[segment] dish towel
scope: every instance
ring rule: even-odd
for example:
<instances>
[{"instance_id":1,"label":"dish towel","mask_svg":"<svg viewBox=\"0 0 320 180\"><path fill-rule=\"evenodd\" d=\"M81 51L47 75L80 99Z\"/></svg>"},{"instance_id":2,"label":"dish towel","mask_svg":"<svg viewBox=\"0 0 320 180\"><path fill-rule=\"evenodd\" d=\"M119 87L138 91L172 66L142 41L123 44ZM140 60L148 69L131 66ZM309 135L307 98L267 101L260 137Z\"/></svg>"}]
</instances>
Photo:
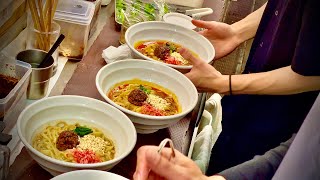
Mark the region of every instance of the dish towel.
<instances>
[{"instance_id":1,"label":"dish towel","mask_svg":"<svg viewBox=\"0 0 320 180\"><path fill-rule=\"evenodd\" d=\"M222 98L219 94L215 93L207 100L205 105L205 109L203 113L199 127L198 132L200 132L196 137L191 157L199 167L204 174L208 168L211 152L213 146L217 140L222 130L222 124L221 126L222 118L222 113L221 98Z\"/></svg>"},{"instance_id":2,"label":"dish towel","mask_svg":"<svg viewBox=\"0 0 320 180\"><path fill-rule=\"evenodd\" d=\"M119 60L129 59L133 58L131 56L131 51L128 45L124 44L118 47L110 46L104 50L103 49L102 55L102 59L103 57L108 64Z\"/></svg>"}]
</instances>

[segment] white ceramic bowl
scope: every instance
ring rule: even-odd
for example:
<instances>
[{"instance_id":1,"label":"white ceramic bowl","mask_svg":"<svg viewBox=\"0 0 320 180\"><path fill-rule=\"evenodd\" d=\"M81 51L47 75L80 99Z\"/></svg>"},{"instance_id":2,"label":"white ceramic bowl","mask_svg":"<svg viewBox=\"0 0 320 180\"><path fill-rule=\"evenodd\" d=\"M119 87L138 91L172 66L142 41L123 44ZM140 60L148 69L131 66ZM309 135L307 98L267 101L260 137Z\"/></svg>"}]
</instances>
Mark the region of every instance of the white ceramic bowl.
<instances>
[{"instance_id":1,"label":"white ceramic bowl","mask_svg":"<svg viewBox=\"0 0 320 180\"><path fill-rule=\"evenodd\" d=\"M54 97L46 98L32 104L25 109L19 116L17 124L18 133L22 141L32 158L42 167L53 175L55 176L66 172L83 169L109 170L118 163L132 151L136 143L137 136L135 128L129 118L123 113L107 103L91 98L79 96L56 96ZM116 151L115 158L109 161L99 163L87 164L80 164L61 161L50 157L43 154L32 147L32 139L35 131L44 125L57 120L63 120L71 124L78 122L85 125L91 125L100 129L115 142Z\"/></svg>"},{"instance_id":2,"label":"white ceramic bowl","mask_svg":"<svg viewBox=\"0 0 320 180\"><path fill-rule=\"evenodd\" d=\"M182 74L176 70L162 64L157 63L153 61L146 61L130 59L131 60L124 60L109 64L100 69L96 77L96 85L99 92L106 101L127 114L134 124L138 133L151 133L167 127L171 124L175 123L181 119L191 111L196 105L198 98L198 94L196 89L192 82ZM115 103L110 99L108 98L107 94L115 84L126 80L130 80L136 78L155 83L172 91L177 96L182 108L182 112L178 114L169 116L154 116L142 114L128 110Z\"/></svg>"},{"instance_id":3,"label":"white ceramic bowl","mask_svg":"<svg viewBox=\"0 0 320 180\"><path fill-rule=\"evenodd\" d=\"M164 22L172 24L181 26L192 30L197 28L196 26L192 24L192 19L191 17L181 13L168 13L163 16L163 20Z\"/></svg>"},{"instance_id":4,"label":"white ceramic bowl","mask_svg":"<svg viewBox=\"0 0 320 180\"><path fill-rule=\"evenodd\" d=\"M149 22L144 22L136 24L132 26L126 31L125 35L125 39L127 44L130 48L134 57L142 58L148 60L153 61L164 64L183 72L186 72L186 70L190 70L193 67L191 66L173 65L160 62L146 56L141 53L134 48L134 44L138 41L145 40L166 40L174 42L182 45L182 46L187 48L199 55L199 57L208 63L214 59L215 54L215 50L212 44L206 38L194 31L180 26L164 22L159 22L151 21Z\"/></svg>"},{"instance_id":5,"label":"white ceramic bowl","mask_svg":"<svg viewBox=\"0 0 320 180\"><path fill-rule=\"evenodd\" d=\"M79 171L74 171L62 174L51 179L52 180L129 180L117 174L116 174L108 172L95 170L77 170Z\"/></svg>"}]
</instances>

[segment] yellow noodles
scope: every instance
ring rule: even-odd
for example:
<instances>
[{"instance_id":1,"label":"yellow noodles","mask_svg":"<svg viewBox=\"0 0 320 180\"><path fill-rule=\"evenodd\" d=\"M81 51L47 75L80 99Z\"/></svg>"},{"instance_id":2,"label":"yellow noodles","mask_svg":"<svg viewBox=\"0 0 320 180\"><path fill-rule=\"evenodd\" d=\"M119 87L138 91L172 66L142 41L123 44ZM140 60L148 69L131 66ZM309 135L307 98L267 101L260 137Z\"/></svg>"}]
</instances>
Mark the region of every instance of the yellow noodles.
<instances>
[{"instance_id":1,"label":"yellow noodles","mask_svg":"<svg viewBox=\"0 0 320 180\"><path fill-rule=\"evenodd\" d=\"M150 82L144 81L138 79L134 79L115 84L108 93L108 97L113 101L119 105L129 110L140 113L145 114L157 116L164 116L173 115L181 112L181 108L178 102L176 95L169 90L158 85ZM138 106L129 102L128 97L131 92L136 89L140 89L142 85L148 92L147 99L142 106Z\"/></svg>"},{"instance_id":2,"label":"yellow noodles","mask_svg":"<svg viewBox=\"0 0 320 180\"><path fill-rule=\"evenodd\" d=\"M54 125L46 125L45 128L34 136L33 139L32 145L35 149L48 156L56 159L68 162L75 162L75 161L70 151L72 150L68 150L64 151L59 151L56 147L56 142L58 138L60 133L64 131L73 131L77 126L81 125L77 123L73 124L67 124L67 123L63 121L59 121ZM108 145L104 150L106 152L96 152L96 154L100 156L102 162L110 160L114 158L115 152L115 146L112 140L111 140L104 136L104 135L99 129L92 127L89 128L92 129L93 133L89 134L91 135L102 138Z\"/></svg>"}]
</instances>

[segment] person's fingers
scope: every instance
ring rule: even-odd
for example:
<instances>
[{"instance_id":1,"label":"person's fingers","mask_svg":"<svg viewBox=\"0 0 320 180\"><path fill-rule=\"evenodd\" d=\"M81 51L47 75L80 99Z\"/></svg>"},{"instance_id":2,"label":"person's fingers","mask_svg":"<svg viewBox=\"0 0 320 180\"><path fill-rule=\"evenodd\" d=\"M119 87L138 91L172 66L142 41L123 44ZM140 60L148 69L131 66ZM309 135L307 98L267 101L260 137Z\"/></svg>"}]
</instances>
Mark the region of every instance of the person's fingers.
<instances>
[{"instance_id":1,"label":"person's fingers","mask_svg":"<svg viewBox=\"0 0 320 180\"><path fill-rule=\"evenodd\" d=\"M145 146L138 149L137 154L137 159L136 170L133 177L134 180L144 180L148 179L148 177L150 169L148 165L148 163L146 159L145 154L146 149L151 148L153 148L149 146Z\"/></svg>"},{"instance_id":2,"label":"person's fingers","mask_svg":"<svg viewBox=\"0 0 320 180\"><path fill-rule=\"evenodd\" d=\"M208 37L208 30L206 28L205 30L200 31L197 33L205 37Z\"/></svg>"},{"instance_id":3,"label":"person's fingers","mask_svg":"<svg viewBox=\"0 0 320 180\"><path fill-rule=\"evenodd\" d=\"M193 66L195 66L199 64L204 62L203 60L199 58L194 56L188 49L184 48L179 48L178 51L181 55L184 58L190 61Z\"/></svg>"},{"instance_id":4,"label":"person's fingers","mask_svg":"<svg viewBox=\"0 0 320 180\"><path fill-rule=\"evenodd\" d=\"M208 21L196 20L192 20L193 25L198 26L196 27L208 29L212 28L213 24L212 23Z\"/></svg>"},{"instance_id":5,"label":"person's fingers","mask_svg":"<svg viewBox=\"0 0 320 180\"><path fill-rule=\"evenodd\" d=\"M143 146L139 148L137 152L137 160L136 171L134 174L133 179L138 180L143 180L148 179L148 174L149 176L150 168L147 159L149 157L146 157L146 151L153 151L158 153L158 151L159 147L155 146ZM163 148L161 152L161 156L167 159L170 159L172 155L172 149L170 148ZM174 153L178 156L183 156L178 152ZM160 154L159 155L160 157Z\"/></svg>"},{"instance_id":6,"label":"person's fingers","mask_svg":"<svg viewBox=\"0 0 320 180\"><path fill-rule=\"evenodd\" d=\"M148 164L150 165L151 171L152 171L156 174L167 179L169 179L173 177L178 177L180 170L181 172L181 168L180 166L176 166L175 164L164 157L163 157L156 151L154 151L150 149L148 149L145 153L147 154L145 154ZM179 161L182 159L176 159ZM179 157L174 157L177 158Z\"/></svg>"}]
</instances>

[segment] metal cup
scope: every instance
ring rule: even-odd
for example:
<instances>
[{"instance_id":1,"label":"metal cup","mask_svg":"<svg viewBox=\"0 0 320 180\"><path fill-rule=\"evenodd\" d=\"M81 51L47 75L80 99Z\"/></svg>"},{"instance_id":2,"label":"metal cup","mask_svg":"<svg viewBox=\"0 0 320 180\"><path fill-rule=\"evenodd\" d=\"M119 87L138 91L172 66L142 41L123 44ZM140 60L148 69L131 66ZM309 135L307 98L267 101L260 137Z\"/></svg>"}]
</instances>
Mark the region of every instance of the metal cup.
<instances>
[{"instance_id":1,"label":"metal cup","mask_svg":"<svg viewBox=\"0 0 320 180\"><path fill-rule=\"evenodd\" d=\"M32 68L32 72L30 77L29 84L27 90L27 98L30 99L34 100L36 99L40 99L46 96L48 88L50 78L53 76L53 72L54 60L51 55L49 62L45 64L44 68L38 68L39 65L47 54L46 52L38 49L29 49L31 50L20 51L16 57L17 60L23 61L28 63L31 64Z\"/></svg>"}]
</instances>

